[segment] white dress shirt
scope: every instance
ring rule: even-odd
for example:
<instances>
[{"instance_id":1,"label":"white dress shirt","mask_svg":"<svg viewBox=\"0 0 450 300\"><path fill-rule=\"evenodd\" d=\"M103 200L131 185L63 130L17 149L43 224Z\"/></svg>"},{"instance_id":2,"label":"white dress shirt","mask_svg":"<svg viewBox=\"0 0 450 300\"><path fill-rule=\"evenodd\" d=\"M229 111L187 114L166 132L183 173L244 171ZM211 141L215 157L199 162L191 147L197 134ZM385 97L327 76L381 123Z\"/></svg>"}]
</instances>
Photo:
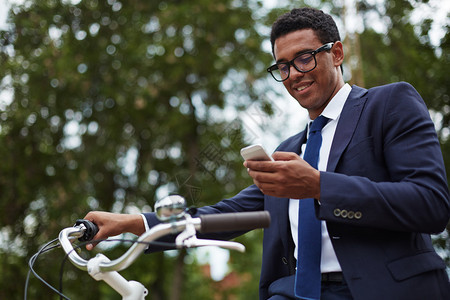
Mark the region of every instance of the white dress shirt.
<instances>
[{"instance_id":1,"label":"white dress shirt","mask_svg":"<svg viewBox=\"0 0 450 300\"><path fill-rule=\"evenodd\" d=\"M329 156L332 143L340 115L344 105L351 91L351 88L349 84L345 84L331 100L320 115L322 115L330 119L329 121L322 130L322 144L320 150L318 164L318 171L326 171ZM334 272L338 272L342 271L329 237L325 221L322 221L322 240L321 263L321 273ZM294 256L297 260L298 248L298 219L299 199L290 199L289 206L289 217L292 236L295 246ZM303 143L301 156L303 159L303 154L307 145ZM311 120L309 120L308 124L311 124ZM307 134L309 135L309 125Z\"/></svg>"}]
</instances>

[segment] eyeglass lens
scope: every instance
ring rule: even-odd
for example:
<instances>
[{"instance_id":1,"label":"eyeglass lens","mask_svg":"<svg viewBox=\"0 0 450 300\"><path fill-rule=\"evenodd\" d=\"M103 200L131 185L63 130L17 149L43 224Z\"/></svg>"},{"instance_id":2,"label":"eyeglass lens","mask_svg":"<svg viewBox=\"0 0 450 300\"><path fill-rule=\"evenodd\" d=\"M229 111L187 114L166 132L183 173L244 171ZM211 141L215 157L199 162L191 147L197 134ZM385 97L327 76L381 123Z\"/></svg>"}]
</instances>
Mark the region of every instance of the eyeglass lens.
<instances>
[{"instance_id":1,"label":"eyeglass lens","mask_svg":"<svg viewBox=\"0 0 450 300\"><path fill-rule=\"evenodd\" d=\"M284 81L289 77L290 73L290 68L292 64L297 71L304 73L308 72L314 69L317 65L317 61L315 55L323 51L329 50L333 47L334 43L330 41L330 43L325 44L314 51L307 53L300 54L299 56L295 57L292 61L279 63L272 66L267 69L277 81Z\"/></svg>"},{"instance_id":2,"label":"eyeglass lens","mask_svg":"<svg viewBox=\"0 0 450 300\"><path fill-rule=\"evenodd\" d=\"M307 72L315 68L316 66L315 62L314 55L310 53L305 53L295 58L292 63L297 70L303 72ZM272 74L276 77L277 80L284 80L289 77L290 69L290 64L288 63L279 63L278 65L278 69L274 70L272 70Z\"/></svg>"}]
</instances>

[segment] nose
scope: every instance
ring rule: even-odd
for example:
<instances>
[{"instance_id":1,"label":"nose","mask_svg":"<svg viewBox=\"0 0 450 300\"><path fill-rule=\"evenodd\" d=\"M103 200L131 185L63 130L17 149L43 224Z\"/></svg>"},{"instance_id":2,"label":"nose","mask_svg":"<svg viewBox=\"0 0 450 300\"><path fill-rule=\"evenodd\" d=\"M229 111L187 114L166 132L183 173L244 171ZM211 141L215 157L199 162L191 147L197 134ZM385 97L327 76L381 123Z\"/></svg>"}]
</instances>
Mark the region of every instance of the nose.
<instances>
[{"instance_id":1,"label":"nose","mask_svg":"<svg viewBox=\"0 0 450 300\"><path fill-rule=\"evenodd\" d=\"M305 73L298 71L293 64L290 65L289 78L296 80L295 79L295 78L302 77L303 77Z\"/></svg>"}]
</instances>

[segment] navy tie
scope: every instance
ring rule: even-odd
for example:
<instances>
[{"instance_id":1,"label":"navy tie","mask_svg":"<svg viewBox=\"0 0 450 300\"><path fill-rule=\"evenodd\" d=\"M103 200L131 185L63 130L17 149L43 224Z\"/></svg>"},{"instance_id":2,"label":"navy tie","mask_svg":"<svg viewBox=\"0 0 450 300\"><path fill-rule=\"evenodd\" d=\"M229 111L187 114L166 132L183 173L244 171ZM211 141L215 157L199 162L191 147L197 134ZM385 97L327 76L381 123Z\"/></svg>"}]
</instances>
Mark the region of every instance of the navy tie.
<instances>
[{"instance_id":1,"label":"navy tie","mask_svg":"<svg viewBox=\"0 0 450 300\"><path fill-rule=\"evenodd\" d=\"M314 199L310 198L308 199L299 199L299 206L298 235L298 246L297 267L295 287L295 292L296 296L305 299L320 299L321 283L320 261L321 257L321 221L315 217ZM312 123L303 158L306 161L313 167L317 169L319 155L319 151L322 143L321 129L325 126L329 119L323 116L319 116Z\"/></svg>"}]
</instances>

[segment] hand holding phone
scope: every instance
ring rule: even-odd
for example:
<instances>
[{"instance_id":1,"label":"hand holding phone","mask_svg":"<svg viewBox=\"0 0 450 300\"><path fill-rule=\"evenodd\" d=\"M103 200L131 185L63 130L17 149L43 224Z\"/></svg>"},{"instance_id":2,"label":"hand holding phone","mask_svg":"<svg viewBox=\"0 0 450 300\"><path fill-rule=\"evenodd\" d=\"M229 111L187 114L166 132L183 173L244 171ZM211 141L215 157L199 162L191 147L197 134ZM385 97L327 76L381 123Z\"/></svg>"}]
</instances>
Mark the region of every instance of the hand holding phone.
<instances>
[{"instance_id":1,"label":"hand holding phone","mask_svg":"<svg viewBox=\"0 0 450 300\"><path fill-rule=\"evenodd\" d=\"M242 157L246 160L271 161L273 161L273 158L267 154L263 147L259 144L255 144L244 148L242 148L240 152Z\"/></svg>"}]
</instances>

